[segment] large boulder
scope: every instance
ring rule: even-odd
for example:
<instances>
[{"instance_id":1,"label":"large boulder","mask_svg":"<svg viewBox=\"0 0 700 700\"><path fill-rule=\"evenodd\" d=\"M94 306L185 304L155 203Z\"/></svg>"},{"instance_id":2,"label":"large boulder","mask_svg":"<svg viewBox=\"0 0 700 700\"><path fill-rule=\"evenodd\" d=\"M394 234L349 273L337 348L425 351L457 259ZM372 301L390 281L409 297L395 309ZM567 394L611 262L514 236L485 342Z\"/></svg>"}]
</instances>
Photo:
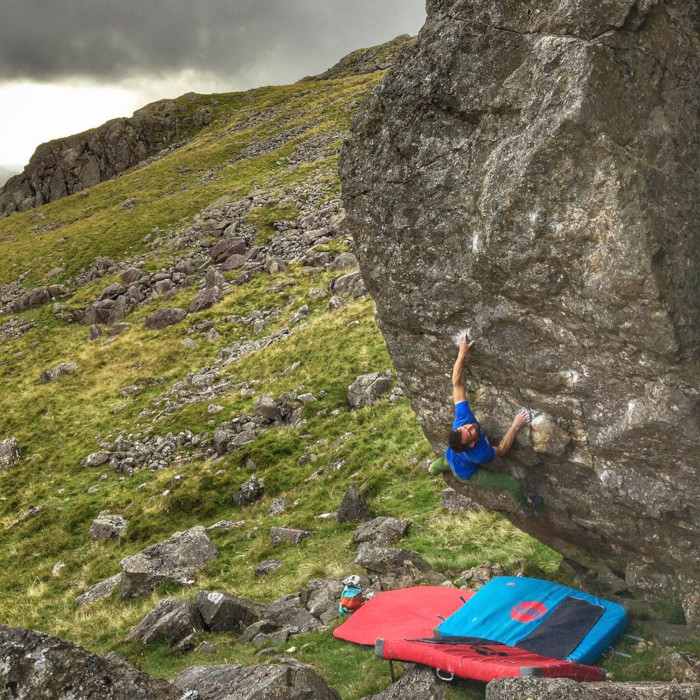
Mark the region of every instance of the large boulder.
<instances>
[{"instance_id":1,"label":"large boulder","mask_svg":"<svg viewBox=\"0 0 700 700\"><path fill-rule=\"evenodd\" d=\"M284 664L246 666L230 665L193 666L183 671L174 679L173 684L187 697L197 698L197 700L328 700L340 700L340 695L332 688L309 666L292 661ZM194 691L188 696L187 691Z\"/></svg>"},{"instance_id":2,"label":"large boulder","mask_svg":"<svg viewBox=\"0 0 700 700\"><path fill-rule=\"evenodd\" d=\"M75 645L39 632L18 628L0 626L0 697L10 700L64 700L71 698L78 700L180 700L182 694L165 680L151 678L114 653L105 656L97 655Z\"/></svg>"},{"instance_id":3,"label":"large boulder","mask_svg":"<svg viewBox=\"0 0 700 700\"><path fill-rule=\"evenodd\" d=\"M632 592L679 599L697 583L700 566L700 445L697 416L698 372L693 353L700 329L698 232L700 228L698 110L699 39L694 28L698 1L572 0L427 0L427 21L417 40L362 107L343 150L340 167L347 227L354 235L362 276L375 302L377 318L401 382L436 453L443 452L453 416L450 374L457 352L455 340L465 329L478 341L468 359L470 399L487 433L501 437L523 403L547 418L519 435L509 466L544 497L546 508L520 526L551 546L593 568L604 565L624 575ZM491 496L482 489L468 494L488 506Z\"/></svg>"},{"instance_id":4,"label":"large boulder","mask_svg":"<svg viewBox=\"0 0 700 700\"><path fill-rule=\"evenodd\" d=\"M219 557L218 551L206 534L205 529L199 525L183 532L177 532L169 539L155 544L134 555L126 557L121 561L122 577L120 594L122 598L136 597L150 593L161 583L168 581L190 587L194 582L200 568Z\"/></svg>"}]
</instances>

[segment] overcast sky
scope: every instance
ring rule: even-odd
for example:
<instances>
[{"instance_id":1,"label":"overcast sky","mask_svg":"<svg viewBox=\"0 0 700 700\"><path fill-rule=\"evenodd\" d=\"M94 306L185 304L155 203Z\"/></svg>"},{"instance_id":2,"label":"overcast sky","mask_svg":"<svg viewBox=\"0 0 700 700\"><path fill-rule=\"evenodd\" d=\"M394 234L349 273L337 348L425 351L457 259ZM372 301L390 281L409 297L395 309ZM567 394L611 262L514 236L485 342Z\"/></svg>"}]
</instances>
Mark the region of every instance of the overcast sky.
<instances>
[{"instance_id":1,"label":"overcast sky","mask_svg":"<svg viewBox=\"0 0 700 700\"><path fill-rule=\"evenodd\" d=\"M39 143L91 128L117 116L128 116L148 102L193 91L203 93L243 90L262 85L291 83L306 75L320 73L352 50L381 43L403 33L416 34L425 20L423 0L4 0L0 12L0 164L25 164Z\"/></svg>"}]
</instances>

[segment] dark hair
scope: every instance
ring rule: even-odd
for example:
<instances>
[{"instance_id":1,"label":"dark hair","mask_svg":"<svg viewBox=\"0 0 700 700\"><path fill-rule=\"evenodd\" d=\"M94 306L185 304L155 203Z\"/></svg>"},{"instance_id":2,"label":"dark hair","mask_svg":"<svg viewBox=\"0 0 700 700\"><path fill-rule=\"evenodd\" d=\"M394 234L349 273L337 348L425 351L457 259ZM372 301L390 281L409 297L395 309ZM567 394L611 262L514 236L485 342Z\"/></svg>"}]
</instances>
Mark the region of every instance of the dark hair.
<instances>
[{"instance_id":1,"label":"dark hair","mask_svg":"<svg viewBox=\"0 0 700 700\"><path fill-rule=\"evenodd\" d=\"M466 451L469 447L463 443L462 438L461 432L457 429L452 431L451 430L448 443L453 452L457 452L458 453Z\"/></svg>"}]
</instances>

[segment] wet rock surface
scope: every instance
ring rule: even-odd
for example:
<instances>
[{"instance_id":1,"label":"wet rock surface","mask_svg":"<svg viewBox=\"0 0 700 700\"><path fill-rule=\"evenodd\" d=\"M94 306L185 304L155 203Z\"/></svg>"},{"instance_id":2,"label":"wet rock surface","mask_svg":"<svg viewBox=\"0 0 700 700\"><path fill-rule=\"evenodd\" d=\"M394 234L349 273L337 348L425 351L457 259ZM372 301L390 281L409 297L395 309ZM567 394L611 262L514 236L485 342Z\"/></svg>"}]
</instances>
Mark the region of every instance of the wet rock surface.
<instances>
[{"instance_id":1,"label":"wet rock surface","mask_svg":"<svg viewBox=\"0 0 700 700\"><path fill-rule=\"evenodd\" d=\"M489 436L502 437L518 409L525 404L547 420L521 432L505 466L543 496L546 505L536 518L517 524L552 547L595 567L604 565L623 574L629 591L654 597L661 586L676 601L697 584L700 559L697 397L698 373L693 354L700 328L697 289L698 157L697 75L700 71L698 42L692 26L698 3L677 0L639 4L632 0L523 2L429 0L427 22L416 41L363 106L341 156L340 170L347 226L354 236L363 279L376 303L377 318L401 382L436 453L442 453L453 416L449 373L457 353L455 337L467 329L478 342L468 360L468 388L475 412ZM508 505L475 490L466 495L485 505L508 511Z\"/></svg>"}]
</instances>

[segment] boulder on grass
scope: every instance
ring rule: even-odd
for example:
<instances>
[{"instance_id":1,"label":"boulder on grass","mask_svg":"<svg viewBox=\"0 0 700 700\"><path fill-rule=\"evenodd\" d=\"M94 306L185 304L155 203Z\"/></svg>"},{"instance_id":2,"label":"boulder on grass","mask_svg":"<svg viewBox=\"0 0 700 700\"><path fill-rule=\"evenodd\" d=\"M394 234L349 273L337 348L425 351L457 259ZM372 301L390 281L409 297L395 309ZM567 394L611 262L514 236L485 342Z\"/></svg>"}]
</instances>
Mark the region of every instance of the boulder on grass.
<instances>
[{"instance_id":1,"label":"boulder on grass","mask_svg":"<svg viewBox=\"0 0 700 700\"><path fill-rule=\"evenodd\" d=\"M354 408L362 408L376 402L381 395L390 391L392 384L390 372L383 373L375 372L358 377L348 388L347 395L348 403Z\"/></svg>"},{"instance_id":2,"label":"boulder on grass","mask_svg":"<svg viewBox=\"0 0 700 700\"><path fill-rule=\"evenodd\" d=\"M202 566L218 558L219 552L206 534L205 528L198 526L182 532L176 533L169 539L151 546L134 555L126 557L121 561L122 571L122 581L120 594L122 598L136 597L151 593L159 584L168 581L191 587Z\"/></svg>"},{"instance_id":3,"label":"boulder on grass","mask_svg":"<svg viewBox=\"0 0 700 700\"><path fill-rule=\"evenodd\" d=\"M357 488L353 482L347 489L336 514L336 519L338 523L344 523L349 522L354 523L363 522L371 518L371 514L368 505L364 496Z\"/></svg>"},{"instance_id":4,"label":"boulder on grass","mask_svg":"<svg viewBox=\"0 0 700 700\"><path fill-rule=\"evenodd\" d=\"M187 316L187 312L185 309L174 307L176 308L166 308L160 309L145 321L146 328L150 330L157 330L165 328L181 321Z\"/></svg>"},{"instance_id":5,"label":"boulder on grass","mask_svg":"<svg viewBox=\"0 0 700 700\"><path fill-rule=\"evenodd\" d=\"M6 472L18 462L20 458L20 450L18 441L13 437L0 441L0 472Z\"/></svg>"},{"instance_id":6,"label":"boulder on grass","mask_svg":"<svg viewBox=\"0 0 700 700\"><path fill-rule=\"evenodd\" d=\"M125 642L141 641L145 644L156 642L164 642L171 646L175 646L194 633L203 629L203 622L198 609L193 601L167 598L158 603L137 626L133 628L125 638Z\"/></svg>"},{"instance_id":7,"label":"boulder on grass","mask_svg":"<svg viewBox=\"0 0 700 700\"><path fill-rule=\"evenodd\" d=\"M205 627L213 632L236 631L241 631L250 625L260 620L266 605L246 598L241 598L230 593L217 591L200 591L195 598L195 603L202 617Z\"/></svg>"}]
</instances>

